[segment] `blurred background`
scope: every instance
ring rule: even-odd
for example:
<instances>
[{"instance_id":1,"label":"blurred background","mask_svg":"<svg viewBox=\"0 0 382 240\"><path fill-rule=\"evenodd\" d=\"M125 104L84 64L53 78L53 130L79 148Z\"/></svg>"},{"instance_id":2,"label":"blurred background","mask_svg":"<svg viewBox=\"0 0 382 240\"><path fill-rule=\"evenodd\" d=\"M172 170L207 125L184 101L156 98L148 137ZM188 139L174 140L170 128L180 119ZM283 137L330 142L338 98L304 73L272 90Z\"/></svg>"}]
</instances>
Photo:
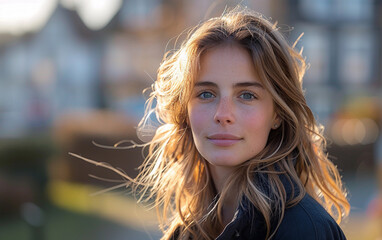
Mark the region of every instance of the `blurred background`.
<instances>
[{"instance_id":1,"label":"blurred background","mask_svg":"<svg viewBox=\"0 0 382 240\"><path fill-rule=\"evenodd\" d=\"M304 32L297 48L304 47L304 54L310 65L304 81L307 100L319 122L325 126L329 144L328 152L342 174L352 207L350 217L341 225L349 239L382 239L382 139L381 135L382 117L382 51L381 47L382 15L382 0L255 0L249 1L173 0L0 0L0 240L111 239L159 239L161 235L156 225L155 212L146 206L139 205L126 187L104 193L100 191L123 183L123 179L117 174L70 156L70 152L117 167L134 177L142 160L141 149L120 150L98 147L91 142L111 146L121 140L137 140L135 128L144 111L143 89L150 86L156 78L156 71L165 52L171 49L184 38L184 34L177 38L183 31L204 19L220 15L226 6L232 7L239 3L260 12L278 23L291 44Z\"/></svg>"}]
</instances>

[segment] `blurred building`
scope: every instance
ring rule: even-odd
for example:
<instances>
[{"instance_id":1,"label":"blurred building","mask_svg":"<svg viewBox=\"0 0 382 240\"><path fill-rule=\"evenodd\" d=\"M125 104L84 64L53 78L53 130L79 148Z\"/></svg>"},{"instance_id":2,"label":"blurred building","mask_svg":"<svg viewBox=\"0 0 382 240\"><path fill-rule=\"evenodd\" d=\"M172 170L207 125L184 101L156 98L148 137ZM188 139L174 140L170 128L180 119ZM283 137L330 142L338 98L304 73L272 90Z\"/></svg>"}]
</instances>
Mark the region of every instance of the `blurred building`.
<instances>
[{"instance_id":1,"label":"blurred building","mask_svg":"<svg viewBox=\"0 0 382 240\"><path fill-rule=\"evenodd\" d=\"M101 108L124 113L138 120L143 114L144 99L141 90L150 86L156 77L156 71L165 52L174 48L177 36L187 27L194 25L202 19L219 14L224 10L226 2L200 1L151 0L107 1L77 1L73 0L49 1L39 0L34 6L29 17L31 21L41 15L45 16L37 21L39 25L29 23L21 18L13 20L18 24L0 29L0 138L21 137L33 133L48 131L59 116L68 111L90 111ZM0 5L0 11L5 12L13 11L16 16L25 14L25 9L11 2ZM241 3L257 6L264 12L270 13L270 4L266 1L259 1L255 4L249 0ZM238 2L231 2L232 7Z\"/></svg>"},{"instance_id":2,"label":"blurred building","mask_svg":"<svg viewBox=\"0 0 382 240\"><path fill-rule=\"evenodd\" d=\"M326 132L331 142L331 153L336 157L335 162L344 170L370 172L382 158L377 152L379 151L377 142L380 135L382 119L382 77L381 66L382 62L381 37L382 22L381 15L381 1L365 0L327 0L323 1L305 0L289 0L289 8L293 10L293 14L288 14L288 19L295 28L291 36L305 32L298 46L304 46L304 55L311 66L307 71L304 82L308 102L313 109L319 121L327 126Z\"/></svg>"},{"instance_id":3,"label":"blurred building","mask_svg":"<svg viewBox=\"0 0 382 240\"><path fill-rule=\"evenodd\" d=\"M381 38L381 2L370 0L327 0L323 1L305 0L289 0L289 8L294 12L288 15L288 19L295 28L291 36L305 32L300 42L304 49L304 54L311 65L306 74L304 81L307 91L307 96L317 114L325 121L350 98L380 96L381 82L381 48L380 44Z\"/></svg>"},{"instance_id":4,"label":"blurred building","mask_svg":"<svg viewBox=\"0 0 382 240\"><path fill-rule=\"evenodd\" d=\"M298 48L304 47L303 53L311 67L307 71L304 81L308 101L319 121L331 128L345 130L329 132L336 144L345 145L370 144L376 142L380 132L382 71L381 64L381 0L291 0L213 1L139 0L81 1L71 0L49 1L49 9L45 0L41 0L41 5L35 4L34 10L38 12L38 6L48 10L40 22L40 27L30 28L25 27L19 31L0 31L0 138L16 137L49 130L60 115L74 110L83 112L101 109L107 109L125 114L137 122L143 114L144 98L141 93L143 89L150 86L156 77L156 71L165 52L174 48L184 37L184 29L192 26L207 18L220 15L227 6L232 7L239 3L260 12L278 22L288 39L292 44L303 31L305 33L297 45ZM358 122L345 122L350 119L362 119ZM0 10L6 11L7 4L2 4ZM345 132L348 126L354 134ZM13 8L8 11L23 11ZM357 125L360 130L356 133ZM20 25L26 26L25 22Z\"/></svg>"}]
</instances>

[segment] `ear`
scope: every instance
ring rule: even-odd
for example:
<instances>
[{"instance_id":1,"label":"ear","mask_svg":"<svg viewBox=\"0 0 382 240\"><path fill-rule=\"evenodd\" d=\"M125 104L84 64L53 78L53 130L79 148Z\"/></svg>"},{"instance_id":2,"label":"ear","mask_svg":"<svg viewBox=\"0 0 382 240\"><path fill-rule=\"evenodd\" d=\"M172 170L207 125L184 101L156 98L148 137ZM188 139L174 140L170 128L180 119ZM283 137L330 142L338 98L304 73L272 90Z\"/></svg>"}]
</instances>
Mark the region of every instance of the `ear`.
<instances>
[{"instance_id":1,"label":"ear","mask_svg":"<svg viewBox=\"0 0 382 240\"><path fill-rule=\"evenodd\" d=\"M280 126L282 121L280 117L277 115L276 115L273 121L272 126L271 128L275 130L276 129Z\"/></svg>"}]
</instances>

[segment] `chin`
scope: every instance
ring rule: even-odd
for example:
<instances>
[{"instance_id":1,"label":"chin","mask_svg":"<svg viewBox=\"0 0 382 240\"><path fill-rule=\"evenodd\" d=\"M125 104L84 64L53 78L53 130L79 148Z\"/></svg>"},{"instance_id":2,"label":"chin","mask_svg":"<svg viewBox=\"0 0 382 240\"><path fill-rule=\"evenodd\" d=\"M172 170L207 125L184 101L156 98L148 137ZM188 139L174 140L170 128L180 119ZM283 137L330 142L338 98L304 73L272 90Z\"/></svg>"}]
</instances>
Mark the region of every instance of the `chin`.
<instances>
[{"instance_id":1,"label":"chin","mask_svg":"<svg viewBox=\"0 0 382 240\"><path fill-rule=\"evenodd\" d=\"M235 157L231 157L226 155L224 156L215 156L207 158L206 159L211 165L225 167L234 167L245 161L238 160L240 159L235 159Z\"/></svg>"}]
</instances>

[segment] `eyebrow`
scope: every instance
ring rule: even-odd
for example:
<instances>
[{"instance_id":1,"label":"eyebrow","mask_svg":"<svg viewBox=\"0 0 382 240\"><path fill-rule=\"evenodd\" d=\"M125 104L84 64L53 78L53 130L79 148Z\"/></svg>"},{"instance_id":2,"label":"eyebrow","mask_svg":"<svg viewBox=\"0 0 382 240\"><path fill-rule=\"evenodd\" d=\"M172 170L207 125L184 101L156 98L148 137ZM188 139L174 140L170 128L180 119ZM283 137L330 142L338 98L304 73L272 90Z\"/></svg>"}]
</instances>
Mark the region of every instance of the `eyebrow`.
<instances>
[{"instance_id":1,"label":"eyebrow","mask_svg":"<svg viewBox=\"0 0 382 240\"><path fill-rule=\"evenodd\" d=\"M264 89L263 85L261 83L257 82L240 82L233 85L234 88L245 87L255 87L259 88ZM218 85L216 83L208 81L203 81L201 82L197 82L195 85L195 87L199 87L203 86L214 87L218 88Z\"/></svg>"}]
</instances>

